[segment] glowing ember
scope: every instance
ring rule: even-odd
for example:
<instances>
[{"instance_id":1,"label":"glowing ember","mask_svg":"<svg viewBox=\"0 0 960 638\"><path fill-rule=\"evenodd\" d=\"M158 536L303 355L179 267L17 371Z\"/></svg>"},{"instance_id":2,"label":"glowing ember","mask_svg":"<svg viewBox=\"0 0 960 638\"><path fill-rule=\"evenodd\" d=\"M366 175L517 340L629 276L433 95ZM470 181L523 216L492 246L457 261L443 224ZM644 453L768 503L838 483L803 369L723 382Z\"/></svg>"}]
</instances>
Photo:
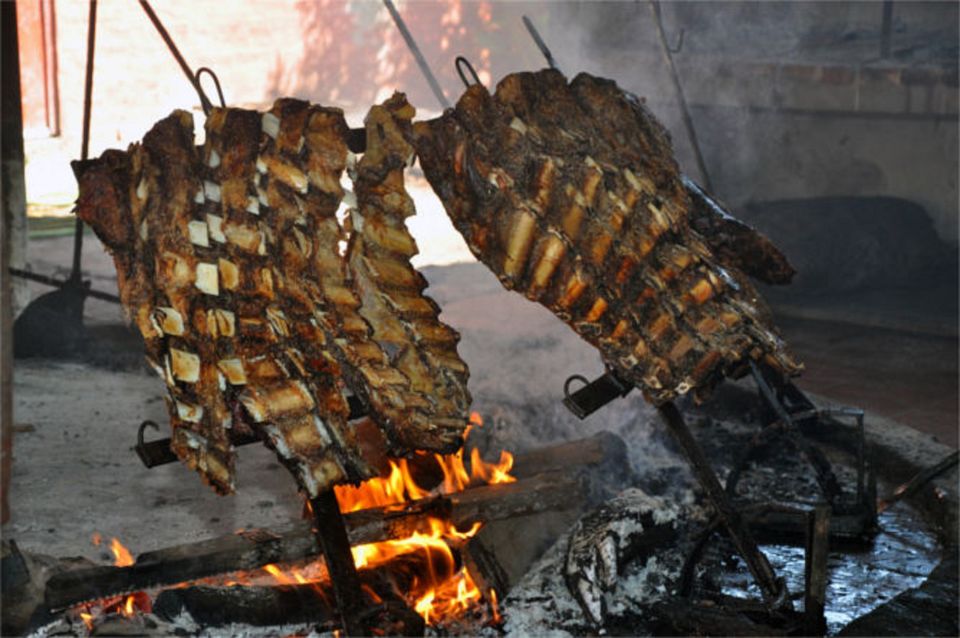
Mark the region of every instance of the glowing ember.
<instances>
[{"instance_id":1,"label":"glowing ember","mask_svg":"<svg viewBox=\"0 0 960 638\"><path fill-rule=\"evenodd\" d=\"M500 625L502 622L502 617L499 612L497 596L496 591L491 587L488 592L488 598L490 602L491 612L492 613L491 624L496 625Z\"/></svg>"}]
</instances>

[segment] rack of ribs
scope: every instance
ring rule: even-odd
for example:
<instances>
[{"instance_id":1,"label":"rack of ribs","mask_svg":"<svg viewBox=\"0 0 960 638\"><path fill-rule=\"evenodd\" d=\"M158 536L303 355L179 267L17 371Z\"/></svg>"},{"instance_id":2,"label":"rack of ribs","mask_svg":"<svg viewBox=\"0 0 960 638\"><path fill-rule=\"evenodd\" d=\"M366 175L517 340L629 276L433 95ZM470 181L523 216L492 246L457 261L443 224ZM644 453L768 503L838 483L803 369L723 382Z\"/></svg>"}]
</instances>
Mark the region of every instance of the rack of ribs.
<instances>
[{"instance_id":1,"label":"rack of ribs","mask_svg":"<svg viewBox=\"0 0 960 638\"><path fill-rule=\"evenodd\" d=\"M503 285L545 305L600 351L606 365L642 391L646 398L659 406L691 390L701 399L725 376L743 375L750 360L760 361L786 376L797 374L800 368L773 327L768 309L753 286L739 270L718 258L689 221L692 203L675 161L668 134L637 98L621 90L614 82L581 73L571 82L555 70L507 75L492 95L481 85L470 86L455 106L437 119L415 123L413 142L427 178L473 253L497 275Z\"/></svg>"},{"instance_id":2,"label":"rack of ribs","mask_svg":"<svg viewBox=\"0 0 960 638\"><path fill-rule=\"evenodd\" d=\"M114 257L122 303L144 339L148 362L167 384L173 451L221 494L234 491L236 462L230 431L250 428L279 455L311 499L337 483L358 481L376 475L383 452L399 456L418 449L449 453L459 447L468 418L467 367L456 354L457 333L438 321L436 305L421 294L425 284L408 263L411 250L393 250L390 242L407 237L401 212L410 209L392 142L385 138L382 152L362 159L358 168L359 204L352 217L371 220L370 231L350 240L354 278L341 247L348 238L336 215L345 194L340 182L350 156L346 142L349 131L341 111L282 98L267 113L231 108L214 109L207 118L205 145L195 147L191 115L179 110L155 125L140 144L74 165L81 188L76 214L93 228ZM370 419L348 420L347 389L363 402ZM410 351L423 357L430 365L397 364ZM428 401L423 395L436 385L445 401ZM395 272L395 281L380 275Z\"/></svg>"}]
</instances>

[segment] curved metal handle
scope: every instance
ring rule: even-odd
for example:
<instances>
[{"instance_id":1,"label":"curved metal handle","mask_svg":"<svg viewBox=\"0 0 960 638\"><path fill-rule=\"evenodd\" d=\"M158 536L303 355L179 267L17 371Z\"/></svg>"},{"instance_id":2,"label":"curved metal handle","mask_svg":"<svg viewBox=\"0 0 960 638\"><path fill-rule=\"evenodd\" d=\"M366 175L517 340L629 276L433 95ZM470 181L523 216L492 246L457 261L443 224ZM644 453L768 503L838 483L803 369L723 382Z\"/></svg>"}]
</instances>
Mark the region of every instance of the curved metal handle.
<instances>
[{"instance_id":1,"label":"curved metal handle","mask_svg":"<svg viewBox=\"0 0 960 638\"><path fill-rule=\"evenodd\" d=\"M208 74L214 82L221 108L226 108L225 101L220 82L214 71L208 67L201 67L196 70L194 77L195 81L194 85L201 99L205 114L209 114L212 109L212 104L202 87L201 80L202 73Z\"/></svg>"},{"instance_id":2,"label":"curved metal handle","mask_svg":"<svg viewBox=\"0 0 960 638\"><path fill-rule=\"evenodd\" d=\"M455 60L455 68L461 80L465 86L469 88L473 84L482 84L472 64L463 56L457 56ZM474 81L472 84L467 78L462 67L466 67L472 76Z\"/></svg>"}]
</instances>

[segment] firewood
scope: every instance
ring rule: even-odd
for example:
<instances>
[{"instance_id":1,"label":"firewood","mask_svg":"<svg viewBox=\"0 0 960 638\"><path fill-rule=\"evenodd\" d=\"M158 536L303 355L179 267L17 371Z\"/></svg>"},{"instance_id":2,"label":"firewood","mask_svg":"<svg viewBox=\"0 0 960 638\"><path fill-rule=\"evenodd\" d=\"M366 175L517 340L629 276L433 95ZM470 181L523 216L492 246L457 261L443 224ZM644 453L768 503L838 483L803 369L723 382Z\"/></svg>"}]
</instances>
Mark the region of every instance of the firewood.
<instances>
[{"instance_id":1,"label":"firewood","mask_svg":"<svg viewBox=\"0 0 960 638\"><path fill-rule=\"evenodd\" d=\"M302 523L281 535L264 530L253 530L141 554L134 565L127 567L100 566L69 571L51 578L46 587L46 605L52 609L61 609L78 603L136 590L179 583L230 571L255 569L266 564L288 562L320 554L316 539L308 524ZM477 521L493 521L550 510L562 510L581 502L583 494L582 482L569 473L556 472L542 474L515 482L471 488L464 492L434 499L349 513L344 516L352 544L382 541L428 528L428 517L449 509L450 519L461 528Z\"/></svg>"},{"instance_id":2,"label":"firewood","mask_svg":"<svg viewBox=\"0 0 960 638\"><path fill-rule=\"evenodd\" d=\"M225 587L197 586L165 590L159 594L154 603L153 612L165 620L172 620L184 612L188 612L194 621L204 626L220 626L232 623L240 623L257 626L278 625L305 622L335 625L337 614L332 605L332 594L328 587L322 589L314 585L274 585L270 586L237 586Z\"/></svg>"}]
</instances>

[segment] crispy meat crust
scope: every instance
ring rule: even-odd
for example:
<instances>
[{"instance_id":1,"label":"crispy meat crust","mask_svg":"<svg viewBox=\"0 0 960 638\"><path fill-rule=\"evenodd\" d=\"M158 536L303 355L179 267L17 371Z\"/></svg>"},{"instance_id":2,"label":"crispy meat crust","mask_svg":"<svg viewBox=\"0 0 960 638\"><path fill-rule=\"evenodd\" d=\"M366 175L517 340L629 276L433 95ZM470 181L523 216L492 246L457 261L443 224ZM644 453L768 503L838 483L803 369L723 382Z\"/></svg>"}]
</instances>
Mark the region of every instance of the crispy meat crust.
<instances>
[{"instance_id":1,"label":"crispy meat crust","mask_svg":"<svg viewBox=\"0 0 960 638\"><path fill-rule=\"evenodd\" d=\"M478 84L469 88L456 106L436 120L414 124L414 143L425 174L474 254L496 274L504 285L544 304L600 351L607 365L642 389L647 399L659 404L691 390L703 396L724 376L741 374L746 359L762 360L788 376L800 369L779 337L758 294L741 273L723 265L688 221L691 202L680 176L666 131L634 96L624 92L613 82L581 73L570 83L557 71L511 74L499 84L494 95Z\"/></svg>"},{"instance_id":2,"label":"crispy meat crust","mask_svg":"<svg viewBox=\"0 0 960 638\"><path fill-rule=\"evenodd\" d=\"M467 422L470 397L467 389L468 369L457 353L458 333L439 320L439 306L422 292L428 284L409 262L417 252L417 245L405 226L405 218L415 214L414 205L404 186L404 169L413 156L413 149L407 141L414 110L399 93L382 105L372 107L366 119L366 150L353 175L358 207L351 211L350 222L352 229L347 255L352 284L361 301L359 312L373 328L373 337L388 355L391 364L410 380L410 389L406 402L412 409L409 421L396 432L398 437L409 449L424 448L452 451L458 448Z\"/></svg>"},{"instance_id":3,"label":"crispy meat crust","mask_svg":"<svg viewBox=\"0 0 960 638\"><path fill-rule=\"evenodd\" d=\"M281 98L267 114L239 109L214 109L207 120L205 146L195 147L191 115L180 110L155 125L140 144L125 152L113 151L74 167L81 187L77 211L114 254L123 305L145 339L148 361L168 385L173 450L220 493L234 491L236 453L228 436L232 428L253 428L278 455L311 497L341 482L354 482L375 476L384 449L396 455L419 449L448 452L459 448L467 421L466 367L456 354L456 333L437 321L437 306L421 294L425 283L408 261L413 252L392 251L391 237L412 244L399 212L413 209L402 187L402 160L396 165L395 136L363 160L358 188L362 202L354 217L371 220L369 228L392 226L393 234L376 233L351 240L357 276L351 278L340 247L348 238L335 215L345 193L340 183L347 161L347 127L341 111ZM347 389L362 398L375 425L348 421ZM418 367L387 353L420 351L425 363ZM386 108L383 123L393 122L394 110Z\"/></svg>"}]
</instances>

